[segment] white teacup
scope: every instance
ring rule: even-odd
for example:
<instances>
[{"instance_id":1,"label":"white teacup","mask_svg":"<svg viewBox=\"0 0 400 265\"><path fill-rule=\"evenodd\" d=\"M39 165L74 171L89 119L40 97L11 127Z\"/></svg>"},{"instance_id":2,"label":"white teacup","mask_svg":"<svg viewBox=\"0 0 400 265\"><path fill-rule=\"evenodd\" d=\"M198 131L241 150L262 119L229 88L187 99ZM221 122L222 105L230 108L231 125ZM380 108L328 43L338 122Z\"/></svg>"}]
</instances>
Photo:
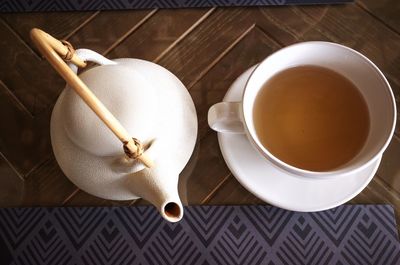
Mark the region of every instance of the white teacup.
<instances>
[{"instance_id":1,"label":"white teacup","mask_svg":"<svg viewBox=\"0 0 400 265\"><path fill-rule=\"evenodd\" d=\"M350 48L334 43L313 41L300 43L286 47L269 56L257 66L246 83L241 102L221 102L212 106L208 113L208 123L213 130L223 133L240 133L245 134L254 147L268 160L280 168L297 176L316 178L341 175L353 173L366 167L384 152L393 136L396 120L396 106L393 93L388 82L378 67L362 54ZM253 120L253 110L255 98L265 82L280 71L299 65L311 65L323 67L333 70L350 80L359 89L367 104L370 118L370 130L366 141L360 152L350 161L331 171L320 172L301 169L286 163L277 158L262 145L256 133Z\"/></svg>"}]
</instances>

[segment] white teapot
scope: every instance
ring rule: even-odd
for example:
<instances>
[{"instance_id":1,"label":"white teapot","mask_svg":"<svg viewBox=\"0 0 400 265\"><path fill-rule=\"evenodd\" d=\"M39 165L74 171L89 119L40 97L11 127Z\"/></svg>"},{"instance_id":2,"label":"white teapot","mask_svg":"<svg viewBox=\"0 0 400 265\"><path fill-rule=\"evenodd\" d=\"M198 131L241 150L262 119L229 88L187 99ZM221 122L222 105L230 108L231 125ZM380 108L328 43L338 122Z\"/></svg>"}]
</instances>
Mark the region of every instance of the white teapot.
<instances>
[{"instance_id":1,"label":"white teapot","mask_svg":"<svg viewBox=\"0 0 400 265\"><path fill-rule=\"evenodd\" d=\"M137 59L122 59L110 60L90 50L80 49L74 55L86 62L91 61L99 64L78 75L82 81L114 116L131 136L140 140L144 147L144 154L154 162L154 166L148 168L139 161L127 157L117 137L112 132L87 104L68 84L59 97L54 107L50 125L51 141L56 159L66 176L79 188L91 194L102 198L114 200L129 200L141 197L149 201L158 208L162 216L167 220L173 222L179 221L183 215L183 208L177 190L179 175L192 154L197 139L197 119L194 104L187 90L177 77L164 68L151 62ZM71 69L76 73L77 67L70 63Z\"/></svg>"}]
</instances>

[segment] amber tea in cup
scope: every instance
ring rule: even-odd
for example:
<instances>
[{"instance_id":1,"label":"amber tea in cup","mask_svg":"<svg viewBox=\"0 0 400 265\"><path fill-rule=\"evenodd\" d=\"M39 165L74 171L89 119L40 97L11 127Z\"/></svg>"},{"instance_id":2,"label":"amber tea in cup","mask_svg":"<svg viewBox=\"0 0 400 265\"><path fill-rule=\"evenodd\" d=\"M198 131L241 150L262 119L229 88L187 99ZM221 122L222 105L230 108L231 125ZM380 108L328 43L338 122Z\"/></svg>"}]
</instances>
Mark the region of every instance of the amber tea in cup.
<instances>
[{"instance_id":1,"label":"amber tea in cup","mask_svg":"<svg viewBox=\"0 0 400 265\"><path fill-rule=\"evenodd\" d=\"M387 147L394 133L396 121L396 106L394 96L389 84L381 71L367 57L352 49L336 43L313 41L294 44L271 54L253 69L243 89L241 100L234 102L223 101L215 104L208 111L208 122L210 127L220 133L243 134L254 148L265 161L290 174L299 178L318 179L335 178L341 176L356 176L352 174L361 170L380 158ZM252 161L238 161L238 163L261 163L262 159Z\"/></svg>"},{"instance_id":2,"label":"amber tea in cup","mask_svg":"<svg viewBox=\"0 0 400 265\"><path fill-rule=\"evenodd\" d=\"M316 171L327 171L332 170L348 162L358 154L366 141L369 132L370 120L367 104L358 88L348 79L332 70L320 66L304 65L289 68L279 72L267 80L256 96L253 108L254 127L258 138L263 146L271 152L275 157L288 164L305 170Z\"/></svg>"}]
</instances>

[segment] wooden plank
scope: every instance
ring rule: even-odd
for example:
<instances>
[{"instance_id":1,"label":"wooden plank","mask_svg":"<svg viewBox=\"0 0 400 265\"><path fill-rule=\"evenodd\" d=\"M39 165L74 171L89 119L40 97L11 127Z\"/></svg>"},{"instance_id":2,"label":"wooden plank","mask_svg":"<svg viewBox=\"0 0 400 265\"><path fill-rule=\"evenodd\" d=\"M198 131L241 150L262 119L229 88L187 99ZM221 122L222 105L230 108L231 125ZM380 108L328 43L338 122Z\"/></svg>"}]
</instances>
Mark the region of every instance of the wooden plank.
<instances>
[{"instance_id":1,"label":"wooden plank","mask_svg":"<svg viewBox=\"0 0 400 265\"><path fill-rule=\"evenodd\" d=\"M287 18L287 13L282 13L282 9L278 8L270 9L266 8L262 9L245 9L234 8L230 9L218 9L213 12L207 20L202 23L191 33L183 40L166 54L158 63L166 67L176 74L189 88L195 83L209 70L209 66L228 49L231 44L256 23L256 27L260 27L264 33L276 42L276 45L286 45L297 41L297 36L293 34L294 30L290 29L284 22L270 15L262 13L266 10L271 10L272 13L277 12L282 16ZM286 20L295 20L302 26L312 27L316 22L309 23L313 20L306 21L292 12L292 16ZM250 56L252 51L247 51ZM237 60L235 66L239 65Z\"/></svg>"},{"instance_id":2,"label":"wooden plank","mask_svg":"<svg viewBox=\"0 0 400 265\"><path fill-rule=\"evenodd\" d=\"M298 9L290 7L278 7L276 8L259 8L259 12L253 17L256 21L257 26L261 28L264 32L281 44L283 46L287 46L298 42L302 35L306 32L313 28L318 24L318 20L312 20L300 13ZM305 8L310 8L308 7L302 7Z\"/></svg>"},{"instance_id":3,"label":"wooden plank","mask_svg":"<svg viewBox=\"0 0 400 265\"><path fill-rule=\"evenodd\" d=\"M232 175L225 183L207 202L207 204L224 205L252 204L267 204L256 197L242 186L240 184Z\"/></svg>"},{"instance_id":4,"label":"wooden plank","mask_svg":"<svg viewBox=\"0 0 400 265\"><path fill-rule=\"evenodd\" d=\"M52 77L48 72L50 66L42 60L41 62L35 53L28 47L24 45L15 33L15 32L0 20L0 55L3 61L8 63L0 64L0 78L9 89L21 102L30 113L34 115L51 103L54 98L54 86L61 86L61 78L57 79ZM37 74L48 77L43 79L37 78ZM37 67L32 68L32 64Z\"/></svg>"},{"instance_id":5,"label":"wooden plank","mask_svg":"<svg viewBox=\"0 0 400 265\"><path fill-rule=\"evenodd\" d=\"M125 37L125 35L132 32L154 14L154 10L138 10L134 11L117 11L101 12L68 39L74 46L76 49L83 48L91 49L99 53L103 53L116 42Z\"/></svg>"},{"instance_id":6,"label":"wooden plank","mask_svg":"<svg viewBox=\"0 0 400 265\"><path fill-rule=\"evenodd\" d=\"M22 176L26 175L35 165L46 159L51 149L49 135L49 125L50 113L46 112L34 119L27 110L5 85L4 83L0 81L0 110L2 121L0 124L0 151L10 162L16 170Z\"/></svg>"},{"instance_id":7,"label":"wooden plank","mask_svg":"<svg viewBox=\"0 0 400 265\"><path fill-rule=\"evenodd\" d=\"M240 9L235 8L231 9L216 9L211 15L183 40L174 47L162 58L157 62L168 69L178 76L184 84L190 87L204 74L203 71L207 71L207 66L216 59L240 36L253 25L251 17L252 13L249 9Z\"/></svg>"},{"instance_id":8,"label":"wooden plank","mask_svg":"<svg viewBox=\"0 0 400 265\"><path fill-rule=\"evenodd\" d=\"M385 183L375 176L366 188L358 195L348 203L371 204L375 203L392 204L398 210L400 207L400 198L398 193Z\"/></svg>"},{"instance_id":9,"label":"wooden plank","mask_svg":"<svg viewBox=\"0 0 400 265\"><path fill-rule=\"evenodd\" d=\"M25 192L23 206L61 206L67 197L73 193L78 188L71 182L68 179L63 173L59 167L53 155L51 157L28 175L25 181Z\"/></svg>"},{"instance_id":10,"label":"wooden plank","mask_svg":"<svg viewBox=\"0 0 400 265\"><path fill-rule=\"evenodd\" d=\"M63 205L66 206L97 206L101 207L108 206L124 206L128 205L132 203L132 201L120 201L106 200L92 195L85 192L81 190L76 190L75 192L71 194L71 196L64 201Z\"/></svg>"},{"instance_id":11,"label":"wooden plank","mask_svg":"<svg viewBox=\"0 0 400 265\"><path fill-rule=\"evenodd\" d=\"M18 174L12 167L5 159L0 152L0 177L1 175L0 184L0 207L15 207L20 206L23 200L24 190L24 182Z\"/></svg>"},{"instance_id":12,"label":"wooden plank","mask_svg":"<svg viewBox=\"0 0 400 265\"><path fill-rule=\"evenodd\" d=\"M377 19L398 33L400 32L400 2L397 0L382 0L378 1L374 0L358 0L357 3L364 9Z\"/></svg>"},{"instance_id":13,"label":"wooden plank","mask_svg":"<svg viewBox=\"0 0 400 265\"><path fill-rule=\"evenodd\" d=\"M1 111L2 109L1 113L4 113L8 111L12 111L13 112L12 116L17 115L20 119L25 120L31 120L34 118L30 111L25 107L22 103L11 91L4 83L1 79L0 82L0 94L3 96L0 99L2 101L0 105Z\"/></svg>"},{"instance_id":14,"label":"wooden plank","mask_svg":"<svg viewBox=\"0 0 400 265\"><path fill-rule=\"evenodd\" d=\"M221 101L232 83L245 71L252 66L258 63L270 54L281 47L266 35L257 27L252 27L236 40L224 51L225 55L217 61L213 61L207 72L203 71L204 75L197 77L198 80L188 89L194 101L198 115L199 127L199 138L201 139L204 135L210 131L207 120L207 116L208 110L212 105Z\"/></svg>"},{"instance_id":15,"label":"wooden plank","mask_svg":"<svg viewBox=\"0 0 400 265\"><path fill-rule=\"evenodd\" d=\"M381 179L395 191L400 194L400 138L395 135L389 146L385 152L383 156L382 161L377 174Z\"/></svg>"},{"instance_id":16,"label":"wooden plank","mask_svg":"<svg viewBox=\"0 0 400 265\"><path fill-rule=\"evenodd\" d=\"M192 158L180 176L180 181L179 190L182 201L186 204L200 204L204 198L230 173L223 159L217 142L217 138L214 133L210 133L203 138L198 144L195 149Z\"/></svg>"},{"instance_id":17,"label":"wooden plank","mask_svg":"<svg viewBox=\"0 0 400 265\"><path fill-rule=\"evenodd\" d=\"M78 48L81 46L80 41L84 45L93 40L103 42L103 50L110 46L114 40L111 32L122 35L131 28L146 15L149 11L137 11L134 16L132 12L124 12L116 14L116 12L106 13L107 15L100 14L94 18L92 13L65 13L60 14L54 13L50 13L44 17L37 14L25 14L21 16L16 16L12 14L5 16L8 22L14 26L18 33L13 32L2 23L0 30L0 35L3 36L3 46L1 50L4 54L0 54L5 60L15 64L3 64L3 68L9 68L7 69L0 69L2 74L0 77L10 88L27 108L34 114L53 104L55 97L64 86L64 82L55 72L46 61L35 62L37 66L34 70L30 67L32 63L38 59L22 42L29 42L29 31L31 27L36 26L40 27L59 38L67 37L72 31L86 20L91 19L86 26L71 38L71 41L76 42ZM46 27L47 23L55 23L51 27ZM18 69L18 71L7 71L10 68ZM88 44L90 49L93 43ZM47 78L37 78L38 75L43 77ZM12 46L15 49L7 49ZM113 24L108 22L113 20ZM59 26L60 22L63 26Z\"/></svg>"},{"instance_id":18,"label":"wooden plank","mask_svg":"<svg viewBox=\"0 0 400 265\"><path fill-rule=\"evenodd\" d=\"M16 13L2 14L1 18L5 20L11 28L13 28L23 40L33 48L36 49L30 39L29 32L34 26L47 32L57 38L62 39L67 37L78 28L84 25L89 20L93 18L96 13L94 12L48 12L44 13L40 12L39 13L33 12L35 13Z\"/></svg>"},{"instance_id":19,"label":"wooden plank","mask_svg":"<svg viewBox=\"0 0 400 265\"><path fill-rule=\"evenodd\" d=\"M158 10L157 13L148 19L143 25L127 37L123 42L108 53L107 56L111 58L138 58L152 61L153 60L172 44L194 24L205 15L206 15L209 9L181 9L177 10L169 9Z\"/></svg>"}]
</instances>

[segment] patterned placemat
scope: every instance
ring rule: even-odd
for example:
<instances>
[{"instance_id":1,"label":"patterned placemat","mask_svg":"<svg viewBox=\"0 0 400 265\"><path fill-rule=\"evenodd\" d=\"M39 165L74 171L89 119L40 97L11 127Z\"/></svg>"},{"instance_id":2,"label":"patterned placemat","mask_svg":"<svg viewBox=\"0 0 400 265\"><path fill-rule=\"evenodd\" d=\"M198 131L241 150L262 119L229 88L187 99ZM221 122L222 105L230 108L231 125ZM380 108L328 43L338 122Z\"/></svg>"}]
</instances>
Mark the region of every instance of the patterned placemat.
<instances>
[{"instance_id":1,"label":"patterned placemat","mask_svg":"<svg viewBox=\"0 0 400 265\"><path fill-rule=\"evenodd\" d=\"M78 11L101 10L112 10L135 9L160 8L178 8L201 7L228 6L254 6L275 5L298 4L327 4L351 2L354 0L67 0L0 0L0 12L19 12L42 11Z\"/></svg>"},{"instance_id":2,"label":"patterned placemat","mask_svg":"<svg viewBox=\"0 0 400 265\"><path fill-rule=\"evenodd\" d=\"M345 205L331 210L314 213L299 213L268 206L196 206L186 207L184 219L178 223L172 224L164 221L153 207L125 207L47 208L0 208L0 264L176 264L197 264L201 265L222 264L272 264L400 264L400 249L393 209L390 205Z\"/></svg>"}]
</instances>

